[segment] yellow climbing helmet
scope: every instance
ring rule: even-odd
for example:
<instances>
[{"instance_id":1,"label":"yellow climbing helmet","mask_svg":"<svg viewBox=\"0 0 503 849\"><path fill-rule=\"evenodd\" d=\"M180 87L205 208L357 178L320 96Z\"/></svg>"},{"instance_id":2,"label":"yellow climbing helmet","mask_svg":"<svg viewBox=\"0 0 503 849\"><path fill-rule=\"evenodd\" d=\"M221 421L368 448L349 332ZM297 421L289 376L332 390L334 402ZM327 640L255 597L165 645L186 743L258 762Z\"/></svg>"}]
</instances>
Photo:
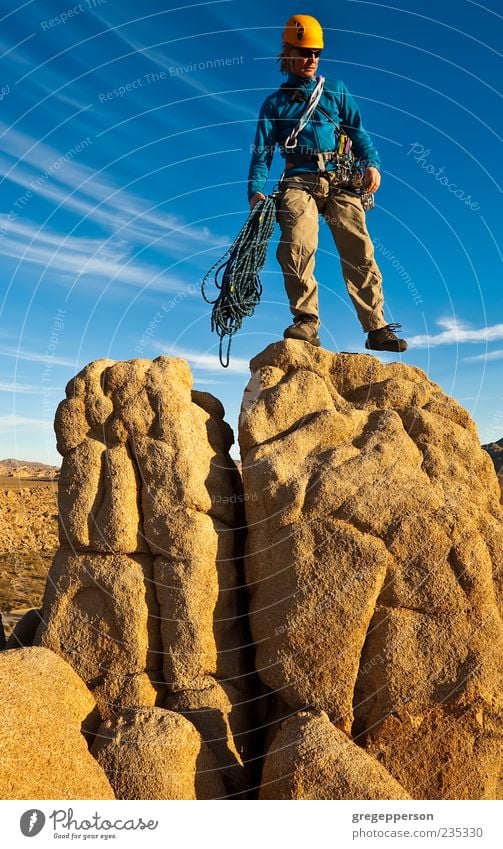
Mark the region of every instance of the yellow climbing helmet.
<instances>
[{"instance_id":1,"label":"yellow climbing helmet","mask_svg":"<svg viewBox=\"0 0 503 849\"><path fill-rule=\"evenodd\" d=\"M290 45L303 48L319 49L323 49L324 45L322 28L320 24L314 17L307 15L294 15L288 20L282 37L284 42Z\"/></svg>"}]
</instances>

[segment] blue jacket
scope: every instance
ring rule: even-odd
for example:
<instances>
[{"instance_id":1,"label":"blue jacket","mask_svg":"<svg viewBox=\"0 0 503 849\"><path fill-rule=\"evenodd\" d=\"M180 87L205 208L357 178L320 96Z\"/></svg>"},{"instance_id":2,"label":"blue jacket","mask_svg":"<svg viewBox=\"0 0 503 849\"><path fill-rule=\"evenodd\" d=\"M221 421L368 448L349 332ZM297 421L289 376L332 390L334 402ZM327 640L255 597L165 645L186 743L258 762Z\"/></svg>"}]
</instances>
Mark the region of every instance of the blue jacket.
<instances>
[{"instance_id":1,"label":"blue jacket","mask_svg":"<svg viewBox=\"0 0 503 849\"><path fill-rule=\"evenodd\" d=\"M281 155L286 159L294 159L284 152L281 145L295 126L306 107L306 102L291 99L292 92L280 88L265 99L260 111L252 153L248 182L248 196L249 200L256 192L263 192L268 176L276 144L280 145ZM324 88L319 104L351 139L355 156L368 166L380 167L379 155L363 125L358 106L342 81L325 81ZM297 150L311 153L335 150L335 126L317 109L309 122L299 135ZM299 87L308 98L316 84L316 79L305 79L290 73L287 83L293 87ZM288 177L305 172L316 172L318 168L316 162L304 162L288 169ZM326 170L333 170L333 163L327 163Z\"/></svg>"}]
</instances>

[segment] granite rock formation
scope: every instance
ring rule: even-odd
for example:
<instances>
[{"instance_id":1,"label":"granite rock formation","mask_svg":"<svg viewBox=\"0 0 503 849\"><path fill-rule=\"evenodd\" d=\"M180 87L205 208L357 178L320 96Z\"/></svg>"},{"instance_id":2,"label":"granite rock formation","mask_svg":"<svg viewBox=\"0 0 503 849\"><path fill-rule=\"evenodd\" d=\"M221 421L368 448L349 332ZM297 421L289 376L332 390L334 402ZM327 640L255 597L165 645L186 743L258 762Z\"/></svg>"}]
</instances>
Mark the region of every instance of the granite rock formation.
<instances>
[{"instance_id":1,"label":"granite rock formation","mask_svg":"<svg viewBox=\"0 0 503 849\"><path fill-rule=\"evenodd\" d=\"M418 369L401 363L383 364L373 356L336 354L290 339L270 346L251 362L252 376L244 395L239 434L248 531L246 574L251 597L250 617L258 674L271 691L276 719L293 712L321 711L352 744L355 758L370 757L413 798L494 798L497 794L501 739L501 667L502 625L497 603L503 559L503 520L498 483L490 458L481 448L469 414ZM306 730L297 730L299 762L304 759ZM282 797L298 798L293 776L290 791L280 784ZM278 757L265 765L278 779ZM292 741L295 725L279 731Z\"/></svg>"},{"instance_id":2,"label":"granite rock formation","mask_svg":"<svg viewBox=\"0 0 503 849\"><path fill-rule=\"evenodd\" d=\"M134 360L126 362L99 360L86 367L67 387L67 398L58 408L55 425L58 447L63 459L59 483L60 546L50 570L36 643L51 649L67 660L92 691L104 720L128 709L165 707L185 713L212 748L230 792L240 792L246 784L247 731L252 724L248 709L253 662L242 647L246 644L246 608L240 571L241 548L240 477L228 451L234 439L219 401L207 393L193 391L190 369L184 360L160 357L154 361Z\"/></svg>"},{"instance_id":3,"label":"granite rock formation","mask_svg":"<svg viewBox=\"0 0 503 849\"><path fill-rule=\"evenodd\" d=\"M29 611L0 654L2 743L7 754L2 778L5 798L217 799L258 795L262 799L324 799L497 798L501 736L501 595L503 552L503 515L496 475L468 414L417 368L398 363L386 365L370 355L337 355L291 339L271 346L252 361L240 419L243 482L228 452L233 440L219 400L191 389L191 374L185 361L172 359L91 362L69 385L56 417L56 431L63 462L59 484L59 548L49 573L42 610ZM261 790L256 765L264 755ZM246 577L243 567L246 506ZM256 662L247 647L254 642Z\"/></svg>"}]
</instances>

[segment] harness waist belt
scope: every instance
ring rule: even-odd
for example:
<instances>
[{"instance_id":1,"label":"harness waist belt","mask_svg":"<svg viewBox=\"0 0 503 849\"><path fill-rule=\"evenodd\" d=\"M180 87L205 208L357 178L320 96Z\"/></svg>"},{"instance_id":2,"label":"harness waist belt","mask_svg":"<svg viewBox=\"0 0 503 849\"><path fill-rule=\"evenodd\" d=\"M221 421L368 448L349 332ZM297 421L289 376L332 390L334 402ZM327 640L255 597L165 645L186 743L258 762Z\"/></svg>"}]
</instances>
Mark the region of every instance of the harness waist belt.
<instances>
[{"instance_id":1,"label":"harness waist belt","mask_svg":"<svg viewBox=\"0 0 503 849\"><path fill-rule=\"evenodd\" d=\"M288 153L288 158L286 162L287 166L293 166L309 162L314 162L318 163L320 159L324 162L334 161L337 157L336 151L324 151L312 154L294 153Z\"/></svg>"}]
</instances>

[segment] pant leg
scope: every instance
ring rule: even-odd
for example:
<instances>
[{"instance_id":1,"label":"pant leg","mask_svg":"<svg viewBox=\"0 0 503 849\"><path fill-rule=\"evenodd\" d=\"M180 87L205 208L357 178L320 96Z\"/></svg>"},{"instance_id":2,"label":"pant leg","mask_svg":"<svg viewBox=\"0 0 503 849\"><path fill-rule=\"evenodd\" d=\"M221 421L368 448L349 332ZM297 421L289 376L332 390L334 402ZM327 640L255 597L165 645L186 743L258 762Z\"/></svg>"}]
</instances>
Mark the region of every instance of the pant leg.
<instances>
[{"instance_id":1,"label":"pant leg","mask_svg":"<svg viewBox=\"0 0 503 849\"><path fill-rule=\"evenodd\" d=\"M386 325L383 312L384 301L382 287L382 276L374 257L374 248L366 227L365 214L359 198L345 191L332 189L324 210L324 216L330 228L339 253L342 271L349 295L355 307L358 318L364 331L374 330Z\"/></svg>"},{"instance_id":2,"label":"pant leg","mask_svg":"<svg viewBox=\"0 0 503 849\"><path fill-rule=\"evenodd\" d=\"M313 320L319 327L318 286L314 277L315 255L318 243L318 210L317 205L311 194L300 186L305 185L311 188L316 181L316 174L306 174L288 179L287 187L282 194L278 214L281 236L276 255L284 276L284 283L294 320Z\"/></svg>"}]
</instances>

